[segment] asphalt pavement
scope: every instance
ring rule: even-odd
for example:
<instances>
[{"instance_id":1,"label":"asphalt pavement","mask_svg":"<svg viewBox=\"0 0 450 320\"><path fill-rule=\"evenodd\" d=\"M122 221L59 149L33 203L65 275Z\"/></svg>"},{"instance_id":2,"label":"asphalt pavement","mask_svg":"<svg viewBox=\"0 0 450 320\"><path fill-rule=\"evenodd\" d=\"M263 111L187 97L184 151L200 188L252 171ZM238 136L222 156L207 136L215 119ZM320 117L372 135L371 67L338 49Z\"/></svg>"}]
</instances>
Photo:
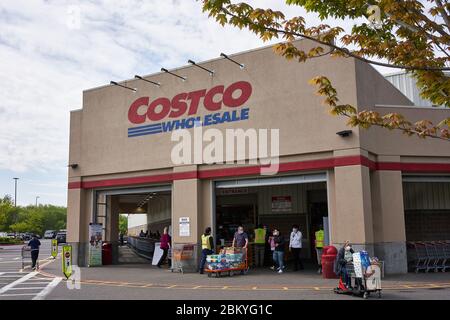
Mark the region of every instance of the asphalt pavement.
<instances>
[{"instance_id":1,"label":"asphalt pavement","mask_svg":"<svg viewBox=\"0 0 450 320\"><path fill-rule=\"evenodd\" d=\"M22 262L22 248L26 243L19 245L0 246L0 300L34 300L45 299L48 294L55 288L62 278L55 276L42 276L39 272L31 270L31 259L28 258L24 259L24 265ZM51 253L51 240L41 240L41 245L39 257L39 263L41 267L52 262Z\"/></svg>"},{"instance_id":2,"label":"asphalt pavement","mask_svg":"<svg viewBox=\"0 0 450 320\"><path fill-rule=\"evenodd\" d=\"M172 272L166 268L159 269L149 264L129 264L75 269L80 281L66 281L61 272L61 260L50 258L51 246L50 240L43 240L40 255L40 271L32 272L28 267L21 271L21 246L8 246L0 247L0 300L22 299L71 300L116 300L120 299L133 300L221 300L225 301L254 300L358 300L362 298L335 294L332 289L337 286L337 279L324 279L313 270L277 274L266 269L252 270L246 275L237 275L232 277L210 278L205 275ZM450 273L391 275L382 280L383 289L381 299L398 300L450 300ZM376 296L368 299L379 300Z\"/></svg>"}]
</instances>

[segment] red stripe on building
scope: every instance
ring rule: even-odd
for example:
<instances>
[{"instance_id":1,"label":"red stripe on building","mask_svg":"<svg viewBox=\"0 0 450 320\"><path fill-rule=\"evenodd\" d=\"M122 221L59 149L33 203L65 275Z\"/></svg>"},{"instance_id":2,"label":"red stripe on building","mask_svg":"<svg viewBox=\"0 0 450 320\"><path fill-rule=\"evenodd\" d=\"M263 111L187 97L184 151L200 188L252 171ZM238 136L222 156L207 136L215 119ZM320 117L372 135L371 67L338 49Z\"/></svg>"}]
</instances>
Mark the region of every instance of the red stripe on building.
<instances>
[{"instance_id":1,"label":"red stripe on building","mask_svg":"<svg viewBox=\"0 0 450 320\"><path fill-rule=\"evenodd\" d=\"M376 170L390 170L406 172L429 173L450 173L450 163L407 163L385 162L379 162L376 166Z\"/></svg>"},{"instance_id":2,"label":"red stripe on building","mask_svg":"<svg viewBox=\"0 0 450 320\"><path fill-rule=\"evenodd\" d=\"M279 164L278 172L303 171L323 170L338 167L356 165L361 165L367 167L371 170L387 170L407 172L438 173L450 173L450 164L442 163L409 163L387 162L375 162L363 156L358 155L356 156L348 156L306 161L283 163ZM192 179L208 179L229 177L260 175L262 168L267 166L248 166L246 167L240 167L194 171L182 172L136 177L101 180L80 182L72 182L68 184L68 189L77 189L81 188L86 189L104 187L108 187L145 184L153 183L170 182L175 180Z\"/></svg>"}]
</instances>

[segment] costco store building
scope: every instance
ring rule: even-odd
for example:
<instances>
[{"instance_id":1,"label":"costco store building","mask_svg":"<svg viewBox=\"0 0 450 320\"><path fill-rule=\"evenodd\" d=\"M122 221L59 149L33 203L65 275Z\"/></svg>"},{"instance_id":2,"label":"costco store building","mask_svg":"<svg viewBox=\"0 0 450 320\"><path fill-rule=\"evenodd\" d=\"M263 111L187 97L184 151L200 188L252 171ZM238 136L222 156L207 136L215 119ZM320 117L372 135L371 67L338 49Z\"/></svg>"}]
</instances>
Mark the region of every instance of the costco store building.
<instances>
[{"instance_id":1,"label":"costco store building","mask_svg":"<svg viewBox=\"0 0 450 320\"><path fill-rule=\"evenodd\" d=\"M90 223L102 223L104 240L113 244L113 262L119 262L117 251L119 214L145 214L146 218L142 225L129 230L162 231L163 226L171 226L173 244L197 244L204 228L211 225L215 239L230 241L235 227L242 223L250 235L259 223L280 228L282 234L288 235L292 224L298 224L303 234L304 259L314 259L313 235L319 224L324 223L327 243L338 246L348 240L357 248L363 248L385 261L385 273L407 273L407 241L450 240L450 148L448 142L404 136L399 132L375 128L367 130L346 127L347 118L331 116L308 81L318 75L327 75L337 89L340 101L365 109L375 110L382 114L400 112L412 121L426 119L436 122L450 116L450 110L417 107L370 65L350 58L331 58L326 56L303 63L290 62L275 54L271 46L217 59L156 74L84 91L82 109L72 111L70 121L70 160L68 190L68 242L74 246L75 262L82 266L87 264ZM268 152L276 150L274 143L279 135L279 164L276 172L262 174L265 163L254 159L241 163L210 162L197 156L221 133L225 141L211 154L228 156L231 150L245 150L244 158L250 158L251 143L243 147L238 144L228 149L226 129L240 129L238 137L254 138L250 132L256 131L260 146L266 132L269 144ZM193 135L202 131L203 147L192 141L189 152L179 150L180 142L173 139L184 128ZM308 47L312 44L302 41L299 46Z\"/></svg>"}]
</instances>

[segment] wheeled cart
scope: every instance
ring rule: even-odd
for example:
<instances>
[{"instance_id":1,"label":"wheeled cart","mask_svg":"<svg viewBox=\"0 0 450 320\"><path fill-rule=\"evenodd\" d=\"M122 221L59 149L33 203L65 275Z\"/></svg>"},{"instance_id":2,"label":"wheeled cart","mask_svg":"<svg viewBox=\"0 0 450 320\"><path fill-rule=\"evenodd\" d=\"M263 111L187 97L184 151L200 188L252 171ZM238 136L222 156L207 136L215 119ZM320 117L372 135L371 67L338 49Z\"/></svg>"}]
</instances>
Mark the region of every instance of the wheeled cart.
<instances>
[{"instance_id":1,"label":"wheeled cart","mask_svg":"<svg viewBox=\"0 0 450 320\"><path fill-rule=\"evenodd\" d=\"M348 274L351 278L351 288L347 288L344 284L343 276L340 277L339 286L333 290L338 294L346 294L358 296L367 299L372 292L378 294L378 298L381 298L381 271L378 265L370 265L370 269L374 273L368 274L364 272L361 277L357 276L355 272L353 263L349 262L346 266Z\"/></svg>"},{"instance_id":2,"label":"wheeled cart","mask_svg":"<svg viewBox=\"0 0 450 320\"><path fill-rule=\"evenodd\" d=\"M206 267L203 271L207 273L208 277L212 277L213 275L216 277L221 277L222 275L233 276L236 274L245 274L249 271L248 262L248 258L247 249L243 248L235 248L229 247L221 250L221 253L218 255L212 255L207 257L212 257L217 258L217 262L213 259L206 263ZM236 255L242 254L242 259L240 262L235 260Z\"/></svg>"}]
</instances>

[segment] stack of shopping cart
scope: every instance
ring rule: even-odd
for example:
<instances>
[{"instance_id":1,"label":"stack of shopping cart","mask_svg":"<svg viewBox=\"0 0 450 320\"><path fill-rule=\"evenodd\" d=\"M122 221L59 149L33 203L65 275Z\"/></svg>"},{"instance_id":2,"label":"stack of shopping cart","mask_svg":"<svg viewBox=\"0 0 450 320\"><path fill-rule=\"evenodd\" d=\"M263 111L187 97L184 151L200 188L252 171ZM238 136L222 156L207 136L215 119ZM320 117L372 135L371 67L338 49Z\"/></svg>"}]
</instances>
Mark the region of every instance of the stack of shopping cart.
<instances>
[{"instance_id":1,"label":"stack of shopping cart","mask_svg":"<svg viewBox=\"0 0 450 320\"><path fill-rule=\"evenodd\" d=\"M432 271L436 272L440 271L444 272L448 269L450 269L450 241L447 240L443 241L414 241L407 242L407 247L408 265L408 269L417 273L420 271L428 272Z\"/></svg>"}]
</instances>

